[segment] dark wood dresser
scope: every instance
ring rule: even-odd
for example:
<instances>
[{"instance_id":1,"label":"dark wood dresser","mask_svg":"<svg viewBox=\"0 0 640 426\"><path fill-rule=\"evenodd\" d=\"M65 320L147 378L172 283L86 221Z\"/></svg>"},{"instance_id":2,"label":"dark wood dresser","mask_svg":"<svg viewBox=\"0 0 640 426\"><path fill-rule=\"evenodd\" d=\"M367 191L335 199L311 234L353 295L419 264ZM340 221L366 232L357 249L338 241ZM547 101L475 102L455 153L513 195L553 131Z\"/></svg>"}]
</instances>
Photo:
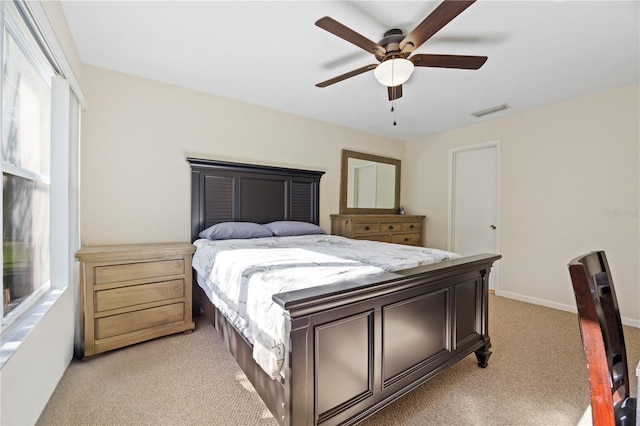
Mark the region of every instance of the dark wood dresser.
<instances>
[{"instance_id":1,"label":"dark wood dresser","mask_svg":"<svg viewBox=\"0 0 640 426\"><path fill-rule=\"evenodd\" d=\"M356 239L362 239L418 246L423 246L423 224L426 216L418 215L378 214L333 214L331 217L331 234Z\"/></svg>"}]
</instances>

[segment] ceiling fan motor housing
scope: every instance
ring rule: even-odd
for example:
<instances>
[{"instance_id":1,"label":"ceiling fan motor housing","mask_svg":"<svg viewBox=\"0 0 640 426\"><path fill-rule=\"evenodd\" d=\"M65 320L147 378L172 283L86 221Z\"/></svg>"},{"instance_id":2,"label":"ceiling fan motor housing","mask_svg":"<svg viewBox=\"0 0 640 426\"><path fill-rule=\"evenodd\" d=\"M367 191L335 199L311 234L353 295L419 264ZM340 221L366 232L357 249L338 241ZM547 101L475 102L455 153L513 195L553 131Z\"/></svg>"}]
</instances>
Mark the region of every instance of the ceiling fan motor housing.
<instances>
[{"instance_id":1,"label":"ceiling fan motor housing","mask_svg":"<svg viewBox=\"0 0 640 426\"><path fill-rule=\"evenodd\" d=\"M401 29L394 28L389 30L384 33L384 38L378 42L379 45L385 48L386 52L384 55L375 54L376 59L381 62L389 59L398 58L407 58L409 53L405 54L400 51L399 44L406 37Z\"/></svg>"}]
</instances>

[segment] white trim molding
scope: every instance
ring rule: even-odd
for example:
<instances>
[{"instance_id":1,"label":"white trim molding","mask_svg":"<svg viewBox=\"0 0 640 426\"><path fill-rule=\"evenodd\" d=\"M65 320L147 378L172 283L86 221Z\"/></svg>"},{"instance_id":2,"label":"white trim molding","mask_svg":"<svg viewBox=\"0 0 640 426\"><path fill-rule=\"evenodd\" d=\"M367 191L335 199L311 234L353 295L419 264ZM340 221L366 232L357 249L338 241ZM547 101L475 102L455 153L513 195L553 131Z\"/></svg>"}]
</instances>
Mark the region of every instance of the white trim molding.
<instances>
[{"instance_id":1,"label":"white trim molding","mask_svg":"<svg viewBox=\"0 0 640 426\"><path fill-rule=\"evenodd\" d=\"M570 305L524 295L517 293L502 291L499 296L503 297L549 308L573 313L577 313L577 309L575 305ZM633 327L640 328L640 320L636 320L628 317L621 317L621 322L625 325Z\"/></svg>"}]
</instances>

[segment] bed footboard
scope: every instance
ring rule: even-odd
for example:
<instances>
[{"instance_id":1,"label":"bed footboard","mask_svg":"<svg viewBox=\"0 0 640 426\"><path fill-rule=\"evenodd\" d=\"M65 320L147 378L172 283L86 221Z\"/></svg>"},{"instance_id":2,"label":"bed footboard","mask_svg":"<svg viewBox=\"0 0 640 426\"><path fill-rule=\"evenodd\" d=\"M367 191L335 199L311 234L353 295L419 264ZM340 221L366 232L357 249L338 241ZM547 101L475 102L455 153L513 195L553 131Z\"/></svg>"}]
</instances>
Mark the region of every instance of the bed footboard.
<instances>
[{"instance_id":1,"label":"bed footboard","mask_svg":"<svg viewBox=\"0 0 640 426\"><path fill-rule=\"evenodd\" d=\"M479 255L377 276L372 279L314 288L275 295L274 300L284 308L288 316L289 347L285 362L284 411L277 420L284 425L315 425L354 424L369 416L471 353L475 353L479 366L486 367L491 352L488 331L488 277L492 265L500 255Z\"/></svg>"}]
</instances>

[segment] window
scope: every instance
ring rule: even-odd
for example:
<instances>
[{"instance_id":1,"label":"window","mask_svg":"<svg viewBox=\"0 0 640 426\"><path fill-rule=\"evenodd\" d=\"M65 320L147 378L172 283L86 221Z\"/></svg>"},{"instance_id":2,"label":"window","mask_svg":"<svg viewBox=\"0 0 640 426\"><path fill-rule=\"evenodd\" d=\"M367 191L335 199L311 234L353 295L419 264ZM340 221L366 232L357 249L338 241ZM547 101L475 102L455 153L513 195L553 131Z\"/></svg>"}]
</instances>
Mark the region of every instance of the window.
<instances>
[{"instance_id":1,"label":"window","mask_svg":"<svg viewBox=\"0 0 640 426\"><path fill-rule=\"evenodd\" d=\"M2 324L7 324L27 309L50 285L50 261L51 233L50 218L51 180L50 176L51 160L51 130L52 80L56 74L15 4L3 1L2 34L2 75L1 88L2 98L1 159L3 186L2 191L2 230L3 234L2 255L3 288L2 299Z\"/></svg>"}]
</instances>

